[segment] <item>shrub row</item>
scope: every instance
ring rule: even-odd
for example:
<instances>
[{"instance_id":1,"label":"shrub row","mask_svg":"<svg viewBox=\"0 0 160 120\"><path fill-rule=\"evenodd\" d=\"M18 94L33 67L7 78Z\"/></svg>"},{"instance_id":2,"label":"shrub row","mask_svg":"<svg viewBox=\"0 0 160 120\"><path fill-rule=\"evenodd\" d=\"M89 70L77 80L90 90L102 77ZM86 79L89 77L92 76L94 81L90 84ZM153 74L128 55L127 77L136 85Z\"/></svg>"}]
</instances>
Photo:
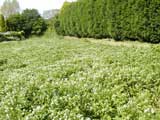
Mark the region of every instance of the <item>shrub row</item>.
<instances>
[{"instance_id":1,"label":"shrub row","mask_svg":"<svg viewBox=\"0 0 160 120\"><path fill-rule=\"evenodd\" d=\"M66 35L82 37L107 38L113 38L117 40L122 40L127 39L144 41L149 42L156 43L160 42L160 1L156 0L121 0L79 0L76 2L68 3L66 2L63 6L57 18L55 23L55 27L57 32L62 35Z\"/></svg>"},{"instance_id":2,"label":"shrub row","mask_svg":"<svg viewBox=\"0 0 160 120\"><path fill-rule=\"evenodd\" d=\"M15 41L22 40L24 39L24 32L15 32L12 31L8 32L3 32L5 33L0 32L0 42L5 41L10 41L17 40Z\"/></svg>"}]
</instances>

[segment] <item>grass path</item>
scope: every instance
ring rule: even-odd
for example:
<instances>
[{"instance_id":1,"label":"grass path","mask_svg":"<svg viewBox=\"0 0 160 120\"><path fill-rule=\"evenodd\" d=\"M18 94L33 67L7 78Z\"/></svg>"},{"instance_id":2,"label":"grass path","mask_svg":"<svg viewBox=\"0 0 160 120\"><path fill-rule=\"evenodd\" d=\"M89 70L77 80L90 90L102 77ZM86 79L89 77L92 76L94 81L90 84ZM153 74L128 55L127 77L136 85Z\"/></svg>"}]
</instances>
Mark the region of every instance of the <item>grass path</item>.
<instances>
[{"instance_id":1,"label":"grass path","mask_svg":"<svg viewBox=\"0 0 160 120\"><path fill-rule=\"evenodd\" d=\"M65 39L72 40L82 40L88 42L86 41L93 43L105 45L118 46L135 47L151 47L152 44L142 42L136 41L116 41L112 39L100 39L86 38L79 38L66 36Z\"/></svg>"}]
</instances>

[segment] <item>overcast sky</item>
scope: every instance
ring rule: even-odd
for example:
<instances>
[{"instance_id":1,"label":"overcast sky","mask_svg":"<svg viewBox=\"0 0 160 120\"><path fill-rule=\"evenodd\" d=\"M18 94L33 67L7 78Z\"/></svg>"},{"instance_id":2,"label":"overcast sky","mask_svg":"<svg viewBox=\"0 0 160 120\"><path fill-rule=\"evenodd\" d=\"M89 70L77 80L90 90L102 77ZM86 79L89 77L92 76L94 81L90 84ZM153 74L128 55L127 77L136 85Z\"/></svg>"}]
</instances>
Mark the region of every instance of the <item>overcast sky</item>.
<instances>
[{"instance_id":1,"label":"overcast sky","mask_svg":"<svg viewBox=\"0 0 160 120\"><path fill-rule=\"evenodd\" d=\"M33 8L38 9L41 14L44 10L54 9L58 9L61 8L62 4L63 6L64 1L76 1L74 0L18 0L20 5L21 9L29 8ZM0 7L2 5L5 0L0 0Z\"/></svg>"}]
</instances>

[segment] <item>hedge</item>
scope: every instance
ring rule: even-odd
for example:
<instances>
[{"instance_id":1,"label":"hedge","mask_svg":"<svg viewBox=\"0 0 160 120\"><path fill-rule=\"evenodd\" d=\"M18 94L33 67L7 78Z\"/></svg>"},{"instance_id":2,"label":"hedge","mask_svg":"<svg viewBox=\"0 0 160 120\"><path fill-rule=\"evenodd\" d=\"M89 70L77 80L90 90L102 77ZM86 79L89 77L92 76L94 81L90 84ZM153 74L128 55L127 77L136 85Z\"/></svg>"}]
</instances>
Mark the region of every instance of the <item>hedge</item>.
<instances>
[{"instance_id":1,"label":"hedge","mask_svg":"<svg viewBox=\"0 0 160 120\"><path fill-rule=\"evenodd\" d=\"M160 1L158 0L79 0L76 2L68 3L66 2L63 6L56 20L55 25L56 30L59 34L63 35L67 35L81 37L106 38L113 38L117 40L122 40L127 39L134 40L138 40L147 42L158 43L160 42Z\"/></svg>"},{"instance_id":2,"label":"hedge","mask_svg":"<svg viewBox=\"0 0 160 120\"><path fill-rule=\"evenodd\" d=\"M0 42L5 41L17 41L25 39L24 38L24 32L19 32L12 31L8 32L2 32L4 33L0 32Z\"/></svg>"}]
</instances>

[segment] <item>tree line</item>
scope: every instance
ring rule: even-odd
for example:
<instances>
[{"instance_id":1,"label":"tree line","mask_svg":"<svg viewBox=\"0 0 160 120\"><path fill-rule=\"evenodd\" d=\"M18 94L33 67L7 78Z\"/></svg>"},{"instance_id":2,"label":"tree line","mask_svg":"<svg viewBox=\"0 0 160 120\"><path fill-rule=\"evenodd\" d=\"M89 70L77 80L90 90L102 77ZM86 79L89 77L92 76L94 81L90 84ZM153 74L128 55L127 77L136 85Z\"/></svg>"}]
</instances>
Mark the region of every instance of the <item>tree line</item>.
<instances>
[{"instance_id":1,"label":"tree line","mask_svg":"<svg viewBox=\"0 0 160 120\"><path fill-rule=\"evenodd\" d=\"M0 21L0 32L13 31L18 32L22 31L23 32L25 37L28 37L32 35L42 35L45 30L47 29L47 25L45 20L44 20L36 9L29 9L23 10L20 14L20 10L19 3L15 0L5 0L1 8Z\"/></svg>"},{"instance_id":2,"label":"tree line","mask_svg":"<svg viewBox=\"0 0 160 120\"><path fill-rule=\"evenodd\" d=\"M160 42L160 1L158 0L78 0L77 2L73 2L71 3L65 2L59 14L56 19L55 26L57 33L58 33L62 35L67 35L81 37L105 38L113 38L116 40L123 40L127 39L132 40L136 40L149 42L156 43Z\"/></svg>"},{"instance_id":3,"label":"tree line","mask_svg":"<svg viewBox=\"0 0 160 120\"><path fill-rule=\"evenodd\" d=\"M47 25L45 21L40 15L36 9L28 9L24 10L21 14L19 13L11 15L7 18L5 19L3 15L1 13L0 18L0 32L13 31L18 31L16 32L22 31L24 32L24 36L27 37L31 36L32 35L40 35L47 29Z\"/></svg>"}]
</instances>

